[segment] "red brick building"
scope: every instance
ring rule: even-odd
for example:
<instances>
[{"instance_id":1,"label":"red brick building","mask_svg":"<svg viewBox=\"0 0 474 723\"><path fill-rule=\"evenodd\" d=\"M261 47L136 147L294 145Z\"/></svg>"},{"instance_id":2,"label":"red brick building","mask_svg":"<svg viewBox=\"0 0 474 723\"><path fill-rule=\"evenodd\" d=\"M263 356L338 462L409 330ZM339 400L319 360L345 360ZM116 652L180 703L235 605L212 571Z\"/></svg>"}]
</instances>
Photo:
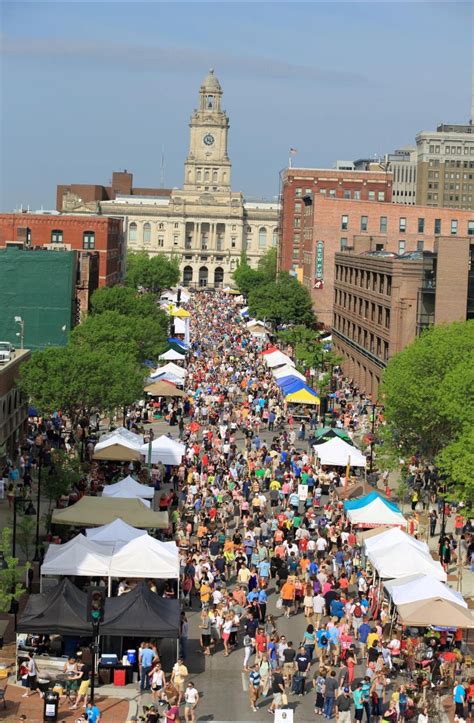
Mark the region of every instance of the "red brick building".
<instances>
[{"instance_id":1,"label":"red brick building","mask_svg":"<svg viewBox=\"0 0 474 723\"><path fill-rule=\"evenodd\" d=\"M464 237L474 235L474 212L465 210L399 205L382 202L329 198L316 194L304 196L301 232L304 238L303 270L302 281L311 291L315 312L319 320L330 328L333 320L335 259L335 253L364 243L367 251L390 251L400 254L415 251L432 251L439 236Z\"/></svg>"},{"instance_id":2,"label":"red brick building","mask_svg":"<svg viewBox=\"0 0 474 723\"><path fill-rule=\"evenodd\" d=\"M352 171L348 170L287 168L282 175L282 187L281 236L279 266L283 271L298 270L303 264L304 240L303 232L304 218L304 197L308 196L335 199L355 200L375 202L392 202L392 172L378 171Z\"/></svg>"},{"instance_id":3,"label":"red brick building","mask_svg":"<svg viewBox=\"0 0 474 723\"><path fill-rule=\"evenodd\" d=\"M4 247L8 244L16 244L28 247L63 246L68 250L85 251L96 251L99 255L99 286L111 286L122 280L124 269L124 253L122 227L122 219L98 216L94 216L29 213L20 213L0 214L0 247Z\"/></svg>"},{"instance_id":4,"label":"red brick building","mask_svg":"<svg viewBox=\"0 0 474 723\"><path fill-rule=\"evenodd\" d=\"M126 171L120 172L113 172L112 177L112 182L110 186L106 186L94 184L80 184L58 185L57 190L56 209L61 212L65 210L63 206L64 196L70 193L79 196L84 203L88 203L100 201L114 200L118 195L137 196L169 196L171 193L171 189L133 187L133 174Z\"/></svg>"}]
</instances>

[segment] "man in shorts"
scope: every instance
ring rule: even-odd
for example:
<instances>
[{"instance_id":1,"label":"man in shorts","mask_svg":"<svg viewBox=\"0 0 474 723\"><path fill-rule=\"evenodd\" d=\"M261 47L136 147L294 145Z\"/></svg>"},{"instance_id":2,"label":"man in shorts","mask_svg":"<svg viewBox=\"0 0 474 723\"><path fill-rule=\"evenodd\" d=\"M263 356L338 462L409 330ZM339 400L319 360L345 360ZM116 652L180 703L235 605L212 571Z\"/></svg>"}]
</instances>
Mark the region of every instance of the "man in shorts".
<instances>
[{"instance_id":1,"label":"man in shorts","mask_svg":"<svg viewBox=\"0 0 474 723\"><path fill-rule=\"evenodd\" d=\"M268 708L268 712L273 713L277 709L281 708L283 703L283 695L285 692L285 687L283 675L280 667L277 667L273 673L272 684L272 688L273 700L269 709Z\"/></svg>"},{"instance_id":2,"label":"man in shorts","mask_svg":"<svg viewBox=\"0 0 474 723\"><path fill-rule=\"evenodd\" d=\"M360 681L355 689L352 694L354 702L355 710L355 721L362 721L364 712L364 705L362 687L362 681Z\"/></svg>"}]
</instances>

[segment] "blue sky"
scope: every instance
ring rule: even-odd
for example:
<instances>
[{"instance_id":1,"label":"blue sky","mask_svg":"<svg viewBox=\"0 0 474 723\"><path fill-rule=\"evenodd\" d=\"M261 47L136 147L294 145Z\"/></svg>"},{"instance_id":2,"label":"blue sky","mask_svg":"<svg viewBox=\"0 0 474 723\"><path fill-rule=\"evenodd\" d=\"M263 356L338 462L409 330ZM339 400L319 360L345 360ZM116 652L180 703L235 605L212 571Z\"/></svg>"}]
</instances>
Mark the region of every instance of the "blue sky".
<instances>
[{"instance_id":1,"label":"blue sky","mask_svg":"<svg viewBox=\"0 0 474 723\"><path fill-rule=\"evenodd\" d=\"M233 165L233 188L251 196L273 197L278 191L278 171L287 164L289 146L299 149L294 165L331 167L336 159L352 159L389 151L412 142L420 129L433 129L438 122L467 122L470 111L473 23L472 5L465 3L338 3L287 3L29 2L2 2L3 47L1 89L3 113L1 132L2 175L0 209L7 212L20 204L53 208L57 183L108 183L113 170L131 169L136 186L159 186L162 147L165 154L165 186L181 186L188 141L188 124L191 111L196 106L199 86L209 67L214 67L224 90L224 106L231 120L229 151Z\"/></svg>"}]
</instances>

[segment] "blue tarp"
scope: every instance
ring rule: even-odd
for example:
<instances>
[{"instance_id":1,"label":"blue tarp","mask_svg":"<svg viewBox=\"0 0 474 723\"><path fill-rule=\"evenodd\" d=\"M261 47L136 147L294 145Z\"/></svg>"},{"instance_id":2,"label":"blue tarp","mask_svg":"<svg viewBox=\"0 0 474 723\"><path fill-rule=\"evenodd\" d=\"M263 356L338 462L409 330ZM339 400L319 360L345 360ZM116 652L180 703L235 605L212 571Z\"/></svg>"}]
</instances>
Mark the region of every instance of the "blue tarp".
<instances>
[{"instance_id":1,"label":"blue tarp","mask_svg":"<svg viewBox=\"0 0 474 723\"><path fill-rule=\"evenodd\" d=\"M353 500L348 500L344 502L344 511L363 508L377 498L380 498L384 504L392 510L396 512L400 512L399 507L395 503L391 502L379 494L375 491L371 491L371 492L364 496Z\"/></svg>"},{"instance_id":2,"label":"blue tarp","mask_svg":"<svg viewBox=\"0 0 474 723\"><path fill-rule=\"evenodd\" d=\"M294 384L295 381L299 381L302 385L306 383L298 377L293 375L287 375L289 376L282 377L276 380L277 385L281 388Z\"/></svg>"}]
</instances>

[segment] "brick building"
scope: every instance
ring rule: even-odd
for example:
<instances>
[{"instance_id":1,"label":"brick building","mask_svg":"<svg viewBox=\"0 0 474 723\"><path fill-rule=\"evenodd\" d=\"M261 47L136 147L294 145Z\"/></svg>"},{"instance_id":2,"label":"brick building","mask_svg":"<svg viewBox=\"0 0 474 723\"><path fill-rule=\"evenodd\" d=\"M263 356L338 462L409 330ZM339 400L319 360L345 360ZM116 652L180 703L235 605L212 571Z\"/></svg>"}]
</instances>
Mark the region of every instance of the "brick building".
<instances>
[{"instance_id":1,"label":"brick building","mask_svg":"<svg viewBox=\"0 0 474 723\"><path fill-rule=\"evenodd\" d=\"M36 247L61 247L67 250L86 251L96 251L99 256L99 286L110 286L116 284L123 278L124 268L124 248L122 230L122 219L112 217L34 213L18 213L0 214L0 247L12 244L27 248Z\"/></svg>"},{"instance_id":2,"label":"brick building","mask_svg":"<svg viewBox=\"0 0 474 723\"><path fill-rule=\"evenodd\" d=\"M392 172L381 171L287 168L282 175L282 185L281 233L279 265L283 271L297 270L302 266L304 249L303 225L304 201L305 196L319 197L333 199L357 200L375 202L392 202Z\"/></svg>"},{"instance_id":3,"label":"brick building","mask_svg":"<svg viewBox=\"0 0 474 723\"><path fill-rule=\"evenodd\" d=\"M4 461L8 457L15 460L17 446L26 433L28 416L28 401L16 385L21 365L31 357L31 350L21 349L13 352L11 359L0 366L0 460Z\"/></svg>"},{"instance_id":4,"label":"brick building","mask_svg":"<svg viewBox=\"0 0 474 723\"><path fill-rule=\"evenodd\" d=\"M413 251L434 250L435 240L438 236L474 236L474 213L465 210L439 209L417 206L404 206L382 202L350 200L308 195L301 199L305 210L302 216L302 234L304 238L304 248L302 281L311 292L315 312L319 320L327 326L331 326L333 317L334 287L334 259L337 252L348 247L354 247L359 239L367 243L369 251L390 251L400 254Z\"/></svg>"},{"instance_id":5,"label":"brick building","mask_svg":"<svg viewBox=\"0 0 474 723\"><path fill-rule=\"evenodd\" d=\"M405 348L420 332L434 324L446 323L474 318L474 237L448 237L436 237L433 251L420 251L401 255L385 251L372 251L369 238L356 238L355 247L335 254L334 317L332 334L335 351L342 355L344 373L354 379L360 388L376 398L382 374L390 358Z\"/></svg>"},{"instance_id":6,"label":"brick building","mask_svg":"<svg viewBox=\"0 0 474 723\"><path fill-rule=\"evenodd\" d=\"M171 189L133 187L133 174L125 170L122 172L113 172L111 185L107 186L92 184L79 184L57 185L56 209L60 212L64 211L64 206L67 196L71 195L79 197L82 202L86 204L96 204L101 201L108 201L115 200L119 195L134 196L169 197L171 193Z\"/></svg>"}]
</instances>

